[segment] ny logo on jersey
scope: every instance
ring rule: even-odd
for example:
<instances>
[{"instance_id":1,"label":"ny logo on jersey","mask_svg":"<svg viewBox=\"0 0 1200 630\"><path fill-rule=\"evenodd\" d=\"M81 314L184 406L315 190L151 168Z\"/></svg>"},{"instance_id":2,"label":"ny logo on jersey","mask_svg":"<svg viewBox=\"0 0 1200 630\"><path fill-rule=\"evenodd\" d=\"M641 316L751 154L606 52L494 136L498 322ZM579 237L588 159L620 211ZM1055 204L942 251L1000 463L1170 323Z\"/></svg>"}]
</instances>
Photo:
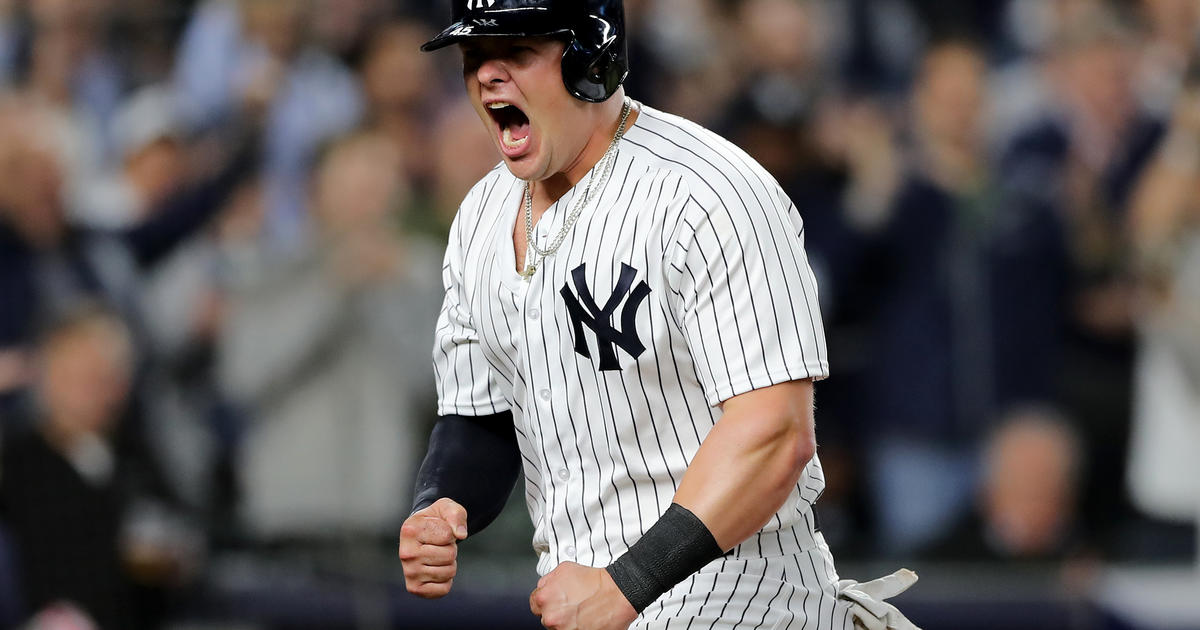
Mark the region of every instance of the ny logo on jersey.
<instances>
[{"instance_id":1,"label":"ny logo on jersey","mask_svg":"<svg viewBox=\"0 0 1200 630\"><path fill-rule=\"evenodd\" d=\"M496 0L467 0L467 9L476 9L489 8L493 6Z\"/></svg>"},{"instance_id":2,"label":"ny logo on jersey","mask_svg":"<svg viewBox=\"0 0 1200 630\"><path fill-rule=\"evenodd\" d=\"M599 369L603 371L621 370L614 346L618 346L635 359L643 353L645 348L640 339L636 327L636 316L639 306L652 291L643 280L636 287L632 286L637 270L623 263L617 284L602 308L597 304L586 284L585 273L586 264L581 264L570 272L578 298L565 283L559 292L564 298L573 327L575 351L586 358L592 358L583 330L584 324L596 334L600 362ZM621 330L614 329L612 322L614 312L624 299L624 306L621 312Z\"/></svg>"}]
</instances>

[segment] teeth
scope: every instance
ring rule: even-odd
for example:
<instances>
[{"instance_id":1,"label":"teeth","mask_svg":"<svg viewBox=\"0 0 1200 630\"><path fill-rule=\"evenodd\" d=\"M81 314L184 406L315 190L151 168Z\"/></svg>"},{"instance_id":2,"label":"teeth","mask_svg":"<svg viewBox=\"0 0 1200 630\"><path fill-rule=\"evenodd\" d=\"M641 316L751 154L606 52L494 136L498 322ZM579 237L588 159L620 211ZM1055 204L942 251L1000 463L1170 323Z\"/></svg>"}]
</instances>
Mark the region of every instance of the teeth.
<instances>
[{"instance_id":1,"label":"teeth","mask_svg":"<svg viewBox=\"0 0 1200 630\"><path fill-rule=\"evenodd\" d=\"M511 149L516 149L525 145L529 139L529 135L519 140L513 140L511 129L505 128L502 135L503 142L505 146Z\"/></svg>"},{"instance_id":2,"label":"teeth","mask_svg":"<svg viewBox=\"0 0 1200 630\"><path fill-rule=\"evenodd\" d=\"M511 106L507 103L501 102L494 103L488 104L488 108L493 110L502 109Z\"/></svg>"}]
</instances>

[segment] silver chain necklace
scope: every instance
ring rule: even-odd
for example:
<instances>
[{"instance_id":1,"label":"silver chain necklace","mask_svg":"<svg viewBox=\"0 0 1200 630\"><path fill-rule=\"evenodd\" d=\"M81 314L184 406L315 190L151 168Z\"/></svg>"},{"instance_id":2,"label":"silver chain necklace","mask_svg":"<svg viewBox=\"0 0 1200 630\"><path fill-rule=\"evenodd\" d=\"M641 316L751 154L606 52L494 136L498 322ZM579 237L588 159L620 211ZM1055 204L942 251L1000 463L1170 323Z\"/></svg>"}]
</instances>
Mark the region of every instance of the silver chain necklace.
<instances>
[{"instance_id":1,"label":"silver chain necklace","mask_svg":"<svg viewBox=\"0 0 1200 630\"><path fill-rule=\"evenodd\" d=\"M542 262L558 250L585 207L590 204L596 194L608 180L614 166L619 142L626 130L626 126L632 107L632 100L626 97L623 104L619 126L607 150L592 170L584 190L577 200L558 233L546 249L540 248L533 240L532 197L532 182L526 182L524 193L524 209L527 245L526 266L519 274L527 281L533 276Z\"/></svg>"}]
</instances>

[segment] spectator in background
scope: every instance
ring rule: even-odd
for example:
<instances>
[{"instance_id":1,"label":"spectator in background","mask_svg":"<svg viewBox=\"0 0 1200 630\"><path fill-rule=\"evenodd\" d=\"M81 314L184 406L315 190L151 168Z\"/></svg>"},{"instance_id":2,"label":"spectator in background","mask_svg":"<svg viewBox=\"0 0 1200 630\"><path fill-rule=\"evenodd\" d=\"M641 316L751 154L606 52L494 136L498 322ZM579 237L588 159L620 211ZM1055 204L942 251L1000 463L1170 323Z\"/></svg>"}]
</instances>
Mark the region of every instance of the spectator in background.
<instances>
[{"instance_id":1,"label":"spectator in background","mask_svg":"<svg viewBox=\"0 0 1200 630\"><path fill-rule=\"evenodd\" d=\"M309 3L304 0L209 0L198 7L181 41L174 81L189 130L202 130L238 114L245 108L262 113L264 121L263 171L267 210L264 235L273 245L285 248L299 244L308 225L305 177L316 150L325 142L356 125L362 113L363 101L357 79L338 59L312 44L307 37L311 17Z\"/></svg>"},{"instance_id":2,"label":"spectator in background","mask_svg":"<svg viewBox=\"0 0 1200 630\"><path fill-rule=\"evenodd\" d=\"M28 64L22 82L26 90L56 121L54 140L59 144L65 176L66 207L70 217L87 220L92 209L88 203L88 189L102 174L107 161L114 153L108 133L108 124L119 102L125 84L121 69L104 47L103 30L107 17L102 4L69 0L28 0L30 22Z\"/></svg>"},{"instance_id":3,"label":"spectator in background","mask_svg":"<svg viewBox=\"0 0 1200 630\"><path fill-rule=\"evenodd\" d=\"M55 147L49 145L56 127L30 98L13 97L0 104L0 234L0 302L0 357L19 357L28 350L39 325L75 307L80 301L100 301L120 313L133 329L138 346L139 363L147 357L140 299L140 272L149 269L206 223L242 176L250 155L243 150L207 181L173 192L150 217L121 230L98 230L69 221L65 214L63 170ZM25 388L21 383L12 383L7 393L9 406Z\"/></svg>"},{"instance_id":4,"label":"spectator in background","mask_svg":"<svg viewBox=\"0 0 1200 630\"><path fill-rule=\"evenodd\" d=\"M435 186L432 198L436 222L444 227L439 236L449 235L449 228L460 203L472 186L492 168L496 167L500 159L500 155L484 129L473 122L478 120L478 115L465 97L442 108L435 125L434 137L439 138L429 156L433 165Z\"/></svg>"},{"instance_id":5,"label":"spectator in background","mask_svg":"<svg viewBox=\"0 0 1200 630\"><path fill-rule=\"evenodd\" d=\"M230 423L222 417L233 413L217 390L213 377L213 344L220 325L223 302L218 275L219 255L207 229L186 240L140 277L140 302L148 351L154 368L146 373L145 402L149 410L148 438L171 466L164 471L181 499L200 513L209 508L214 496L214 470L223 450L212 423ZM152 219L157 213L168 212L172 197L185 188L192 176L190 160L196 152L186 144L173 93L163 86L148 86L133 94L114 117L113 136L122 158L121 167L107 184L108 213L117 227Z\"/></svg>"},{"instance_id":6,"label":"spectator in background","mask_svg":"<svg viewBox=\"0 0 1200 630\"><path fill-rule=\"evenodd\" d=\"M136 223L185 183L187 174L186 147L176 112L177 106L171 93L164 86L150 86L137 91L124 102L113 117L110 127L115 149L116 168L109 169L104 178L93 185L88 195L87 224L99 228L121 228Z\"/></svg>"},{"instance_id":7,"label":"spectator in background","mask_svg":"<svg viewBox=\"0 0 1200 630\"><path fill-rule=\"evenodd\" d=\"M875 226L862 264L878 270L876 302L868 344L874 358L864 374L861 390L865 405L869 484L883 550L893 553L908 553L944 534L972 501L979 445L991 426L1017 404L1052 400L1063 280L1062 234L1055 211L1041 200L1001 185L986 158L983 123L987 98L984 61L976 46L953 40L928 49L914 86L909 164L890 203L879 206L885 214L870 220L858 218L859 226Z\"/></svg>"},{"instance_id":8,"label":"spectator in background","mask_svg":"<svg viewBox=\"0 0 1200 630\"><path fill-rule=\"evenodd\" d=\"M348 67L357 67L370 43L370 34L378 24L383 23L391 16L395 0L308 0L312 5L311 31L314 44L338 58Z\"/></svg>"},{"instance_id":9,"label":"spectator in background","mask_svg":"<svg viewBox=\"0 0 1200 630\"><path fill-rule=\"evenodd\" d=\"M1195 59L1185 92L1178 101L1166 139L1140 181L1130 209L1130 222L1140 289L1134 413L1128 483L1134 503L1149 515L1179 524L1200 520L1200 467L1194 450L1200 442L1200 219L1200 58Z\"/></svg>"},{"instance_id":10,"label":"spectator in background","mask_svg":"<svg viewBox=\"0 0 1200 630\"><path fill-rule=\"evenodd\" d=\"M168 81L174 63L175 43L195 0L102 0L98 4L106 4L105 11L111 15L107 32L108 46L127 81L127 87L135 89Z\"/></svg>"},{"instance_id":11,"label":"spectator in background","mask_svg":"<svg viewBox=\"0 0 1200 630\"><path fill-rule=\"evenodd\" d=\"M951 561L1014 561L1051 562L1064 560L1080 551L1080 540L1077 529L1079 484L1083 470L1082 451L1075 429L1052 413L1037 409L1027 409L1014 413L989 436L983 447L981 484L975 511L925 554L931 557Z\"/></svg>"},{"instance_id":12,"label":"spectator in background","mask_svg":"<svg viewBox=\"0 0 1200 630\"><path fill-rule=\"evenodd\" d=\"M131 450L139 447L120 426L129 409L135 359L131 336L116 314L93 307L80 307L52 326L39 347L41 364L39 403L31 431L6 430L0 459L0 517L8 528L18 559L18 589L23 595L27 615L63 600L77 605L103 628L153 628L162 620L165 589L180 579L192 552L185 536L170 533L146 537L146 522L137 523L136 506L162 501L160 481L138 463Z\"/></svg>"},{"instance_id":13,"label":"spectator in background","mask_svg":"<svg viewBox=\"0 0 1200 630\"><path fill-rule=\"evenodd\" d=\"M852 92L898 95L909 85L928 35L909 0L827 0L821 4L825 4L832 16L830 41L843 81Z\"/></svg>"},{"instance_id":14,"label":"spectator in background","mask_svg":"<svg viewBox=\"0 0 1200 630\"><path fill-rule=\"evenodd\" d=\"M1129 26L1098 5L1064 24L1051 46L1049 67L1054 107L1012 140L1000 164L1008 185L1043 197L1060 209L1067 236L1070 279L1064 293L1068 311L1062 366L1058 384L1065 413L1078 421L1090 461L1107 463L1094 469L1085 489L1085 508L1098 537L1113 534L1125 523L1128 510L1123 495L1111 491L1122 484L1130 415L1133 353L1132 284L1130 280L1126 226L1127 201L1137 177L1161 136L1162 124L1140 107L1133 90L1133 70L1138 41Z\"/></svg>"},{"instance_id":15,"label":"spectator in background","mask_svg":"<svg viewBox=\"0 0 1200 630\"><path fill-rule=\"evenodd\" d=\"M1166 119L1170 117L1173 106L1182 95L1184 76L1200 35L1200 5L1192 0L1140 0L1137 4L1147 32L1134 72L1134 83L1141 106L1156 116Z\"/></svg>"},{"instance_id":16,"label":"spectator in background","mask_svg":"<svg viewBox=\"0 0 1200 630\"><path fill-rule=\"evenodd\" d=\"M802 118L811 115L817 104L825 82L822 53L825 43L822 38L826 30L816 3L799 3L788 0L747 0L739 4L735 23L740 27L739 40L743 49L739 56L744 65L744 81L738 91L754 103L755 109L764 113L768 119L779 120Z\"/></svg>"},{"instance_id":17,"label":"spectator in background","mask_svg":"<svg viewBox=\"0 0 1200 630\"><path fill-rule=\"evenodd\" d=\"M631 97L644 100L649 105L669 111L702 124L716 124L723 118L725 108L736 93L741 70L738 65L744 58L737 53L739 27L732 19L736 4L711 0L658 0L646 3L645 9L634 8L634 16L641 15L634 23L643 33L642 41L647 47L652 67L659 71L654 82L638 79L647 93L630 92ZM631 57L631 63L640 63L639 57Z\"/></svg>"},{"instance_id":18,"label":"spectator in background","mask_svg":"<svg viewBox=\"0 0 1200 630\"><path fill-rule=\"evenodd\" d=\"M400 175L410 184L416 203L427 203L434 187L436 166L425 147L438 146L442 141L441 136L432 134L434 125L429 124L446 109L446 96L433 88L437 83L431 57L420 53L419 47L433 35L420 24L409 22L392 22L378 28L367 44L362 64L362 80L366 103L366 125L392 142L402 157ZM418 221L431 219L428 208L412 208L413 212L425 215L407 217ZM467 159L465 153L457 159ZM489 168L498 158L492 158Z\"/></svg>"},{"instance_id":19,"label":"spectator in background","mask_svg":"<svg viewBox=\"0 0 1200 630\"><path fill-rule=\"evenodd\" d=\"M220 373L227 390L248 408L251 419L240 451L238 470L243 496L241 513L251 535L259 541L317 543L391 541L406 511L427 414L432 414L431 367L424 340L434 324L441 297L441 246L398 232L396 209L404 206L408 192L400 174L400 157L393 142L377 132L360 132L336 141L322 156L314 176L312 201L317 228L303 249L285 255L250 241L228 244L233 271L228 317L220 342Z\"/></svg>"}]
</instances>

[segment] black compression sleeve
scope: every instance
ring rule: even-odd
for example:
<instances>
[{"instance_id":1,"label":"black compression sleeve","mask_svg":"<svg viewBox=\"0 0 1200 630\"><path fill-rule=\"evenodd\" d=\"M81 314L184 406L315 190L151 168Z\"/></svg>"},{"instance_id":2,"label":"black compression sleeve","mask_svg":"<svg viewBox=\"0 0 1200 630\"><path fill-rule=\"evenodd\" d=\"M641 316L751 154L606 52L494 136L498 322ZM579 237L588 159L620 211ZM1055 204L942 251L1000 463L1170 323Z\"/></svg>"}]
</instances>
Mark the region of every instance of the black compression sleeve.
<instances>
[{"instance_id":1,"label":"black compression sleeve","mask_svg":"<svg viewBox=\"0 0 1200 630\"><path fill-rule=\"evenodd\" d=\"M619 589L639 613L674 586L712 561L722 556L723 551L703 522L690 511L673 502L660 519L623 555L607 567L608 572Z\"/></svg>"},{"instance_id":2,"label":"black compression sleeve","mask_svg":"<svg viewBox=\"0 0 1200 630\"><path fill-rule=\"evenodd\" d=\"M431 435L428 451L417 477L413 512L423 509L445 496L465 507L468 517L468 532L473 535L491 523L502 510L520 473L521 461L511 412L478 417L455 415L441 416Z\"/></svg>"}]
</instances>

